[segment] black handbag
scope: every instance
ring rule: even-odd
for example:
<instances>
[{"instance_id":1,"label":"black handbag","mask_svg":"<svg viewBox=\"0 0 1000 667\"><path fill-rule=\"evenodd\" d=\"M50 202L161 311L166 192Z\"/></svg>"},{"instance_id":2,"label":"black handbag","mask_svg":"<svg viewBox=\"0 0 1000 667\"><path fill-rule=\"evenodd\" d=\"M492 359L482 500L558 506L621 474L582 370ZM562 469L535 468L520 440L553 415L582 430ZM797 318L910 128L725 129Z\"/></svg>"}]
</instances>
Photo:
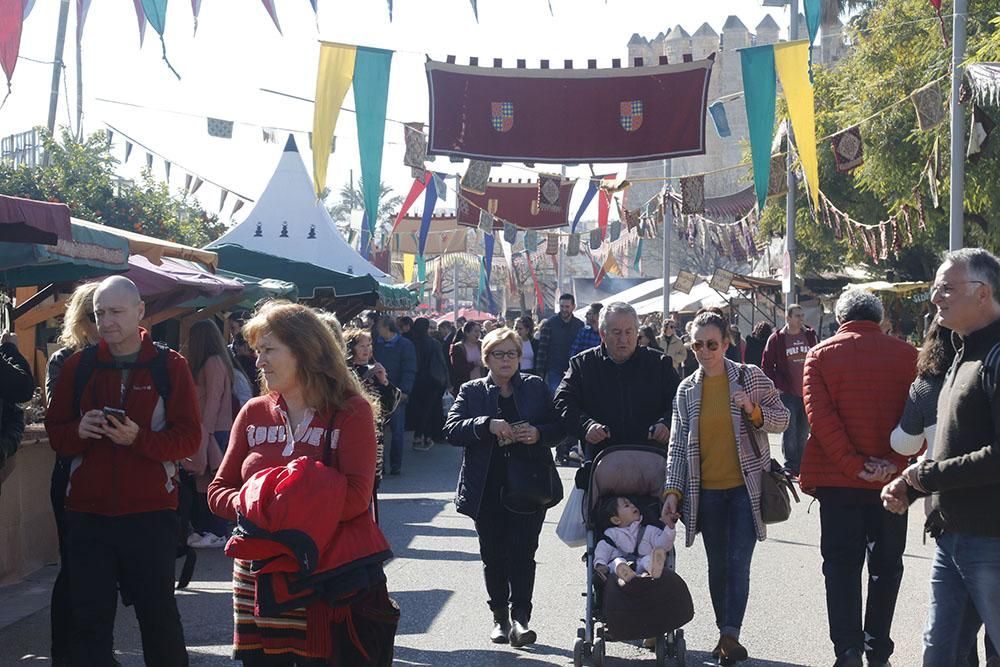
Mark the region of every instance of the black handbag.
<instances>
[{"instance_id":1,"label":"black handbag","mask_svg":"<svg viewBox=\"0 0 1000 667\"><path fill-rule=\"evenodd\" d=\"M550 450L542 445L513 444L504 447L504 457L506 464L506 479L502 499L504 506L512 512L530 514L550 508L558 504L563 499L563 487Z\"/></svg>"},{"instance_id":2,"label":"black handbag","mask_svg":"<svg viewBox=\"0 0 1000 667\"><path fill-rule=\"evenodd\" d=\"M760 506L761 518L764 524L772 524L786 521L791 515L791 495L797 504L800 500L791 478L775 460L769 458L769 467L761 471L760 480ZM746 413L741 410L743 421L755 454L759 460L763 456L757 441L759 431L751 422ZM741 387L746 391L745 373L747 367L740 365L739 378Z\"/></svg>"}]
</instances>

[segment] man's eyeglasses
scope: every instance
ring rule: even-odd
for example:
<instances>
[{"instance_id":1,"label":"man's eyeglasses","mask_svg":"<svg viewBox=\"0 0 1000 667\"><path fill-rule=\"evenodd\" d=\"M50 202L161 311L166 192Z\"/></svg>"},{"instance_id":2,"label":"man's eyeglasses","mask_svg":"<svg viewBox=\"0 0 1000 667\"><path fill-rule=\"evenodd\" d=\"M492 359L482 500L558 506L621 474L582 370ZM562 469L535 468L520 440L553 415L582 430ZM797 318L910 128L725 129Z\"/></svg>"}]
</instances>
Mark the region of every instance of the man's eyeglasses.
<instances>
[{"instance_id":1,"label":"man's eyeglasses","mask_svg":"<svg viewBox=\"0 0 1000 667\"><path fill-rule=\"evenodd\" d=\"M689 343L690 348L697 352L706 347L710 351L717 351L720 346L720 342L715 340L703 341L696 341Z\"/></svg>"},{"instance_id":2,"label":"man's eyeglasses","mask_svg":"<svg viewBox=\"0 0 1000 667\"><path fill-rule=\"evenodd\" d=\"M931 295L938 293L945 297L949 297L954 293L955 289L958 285L971 284L976 284L985 285L985 281L973 280L967 281L959 281L955 283L937 283L933 284L930 291Z\"/></svg>"},{"instance_id":3,"label":"man's eyeglasses","mask_svg":"<svg viewBox=\"0 0 1000 667\"><path fill-rule=\"evenodd\" d=\"M516 350L503 351L499 350L494 350L489 353L490 357L496 360L509 359L515 359L519 356Z\"/></svg>"}]
</instances>

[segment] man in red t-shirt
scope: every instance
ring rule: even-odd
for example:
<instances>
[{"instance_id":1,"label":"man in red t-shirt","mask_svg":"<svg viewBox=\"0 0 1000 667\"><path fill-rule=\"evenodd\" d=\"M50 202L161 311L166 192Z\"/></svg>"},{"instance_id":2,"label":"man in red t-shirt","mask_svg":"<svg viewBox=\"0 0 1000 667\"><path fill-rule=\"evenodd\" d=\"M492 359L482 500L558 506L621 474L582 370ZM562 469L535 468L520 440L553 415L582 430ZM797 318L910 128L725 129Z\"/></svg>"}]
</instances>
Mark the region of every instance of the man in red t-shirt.
<instances>
[{"instance_id":1,"label":"man in red t-shirt","mask_svg":"<svg viewBox=\"0 0 1000 667\"><path fill-rule=\"evenodd\" d=\"M807 353L817 342L816 332L804 324L804 311L798 304L790 304L786 310L786 326L771 334L765 346L761 368L781 393L781 400L790 412L789 424L782 437L782 450L785 461L785 470L794 475L798 475L805 443L810 433L803 402L803 371Z\"/></svg>"}]
</instances>

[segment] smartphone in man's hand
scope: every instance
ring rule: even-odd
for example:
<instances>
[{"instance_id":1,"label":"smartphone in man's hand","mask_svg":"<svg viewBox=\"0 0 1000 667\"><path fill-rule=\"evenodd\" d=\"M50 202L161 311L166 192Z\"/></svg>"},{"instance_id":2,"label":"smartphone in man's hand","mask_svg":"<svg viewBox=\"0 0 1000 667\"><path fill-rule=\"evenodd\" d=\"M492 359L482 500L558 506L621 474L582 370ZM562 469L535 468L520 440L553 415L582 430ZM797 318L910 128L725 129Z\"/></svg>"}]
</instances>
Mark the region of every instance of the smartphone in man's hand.
<instances>
[{"instance_id":1,"label":"smartphone in man's hand","mask_svg":"<svg viewBox=\"0 0 1000 667\"><path fill-rule=\"evenodd\" d=\"M119 425L124 425L126 420L126 413L124 409L108 407L104 407L102 411L109 423L115 423Z\"/></svg>"}]
</instances>

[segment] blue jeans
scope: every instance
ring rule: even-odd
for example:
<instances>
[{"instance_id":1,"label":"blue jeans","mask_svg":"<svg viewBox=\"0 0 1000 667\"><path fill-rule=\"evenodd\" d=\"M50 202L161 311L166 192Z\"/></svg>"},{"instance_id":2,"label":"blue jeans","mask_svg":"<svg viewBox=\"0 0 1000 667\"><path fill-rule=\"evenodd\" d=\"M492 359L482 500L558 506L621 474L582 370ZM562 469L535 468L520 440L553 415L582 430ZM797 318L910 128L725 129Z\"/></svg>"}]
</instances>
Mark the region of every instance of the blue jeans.
<instances>
[{"instance_id":1,"label":"blue jeans","mask_svg":"<svg viewBox=\"0 0 1000 667\"><path fill-rule=\"evenodd\" d=\"M751 560L757 539L751 502L746 487L741 486L732 489L720 490L701 489L699 497L698 528L703 537L708 563L709 587L717 625L721 633L738 639L749 596Z\"/></svg>"},{"instance_id":2,"label":"blue jeans","mask_svg":"<svg viewBox=\"0 0 1000 667\"><path fill-rule=\"evenodd\" d=\"M404 445L406 405L407 399L403 399L399 404L389 420L391 439L389 450L389 471L396 473L401 471L402 460Z\"/></svg>"},{"instance_id":3,"label":"blue jeans","mask_svg":"<svg viewBox=\"0 0 1000 667\"><path fill-rule=\"evenodd\" d=\"M545 379L550 391L550 394L554 396L556 390L561 382L566 371L558 371L550 370L546 372Z\"/></svg>"},{"instance_id":4,"label":"blue jeans","mask_svg":"<svg viewBox=\"0 0 1000 667\"><path fill-rule=\"evenodd\" d=\"M780 398L782 402L789 411L789 419L788 426L782 435L782 451L785 462L784 467L789 471L795 474L799 473L800 466L805 444L809 434L809 427L804 408L804 402L802 397L782 392Z\"/></svg>"},{"instance_id":5,"label":"blue jeans","mask_svg":"<svg viewBox=\"0 0 1000 667\"><path fill-rule=\"evenodd\" d=\"M932 567L931 590L931 603L924 635L924 647L923 662L925 666L948 667L967 664L967 658L975 643L979 624L968 620L978 614L991 638L1000 637L1000 538L975 536L945 532L937 540L937 547Z\"/></svg>"}]
</instances>

